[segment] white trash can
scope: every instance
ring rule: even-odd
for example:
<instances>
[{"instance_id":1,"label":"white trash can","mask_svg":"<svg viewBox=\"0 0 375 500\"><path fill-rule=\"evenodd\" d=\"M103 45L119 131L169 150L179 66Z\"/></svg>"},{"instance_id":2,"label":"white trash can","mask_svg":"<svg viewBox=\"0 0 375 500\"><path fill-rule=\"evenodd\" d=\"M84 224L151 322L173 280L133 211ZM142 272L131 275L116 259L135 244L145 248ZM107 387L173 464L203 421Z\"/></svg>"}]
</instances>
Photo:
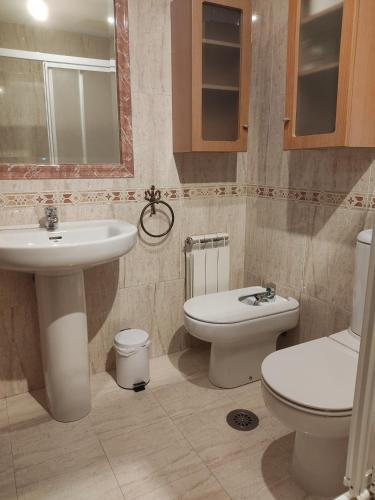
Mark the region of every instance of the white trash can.
<instances>
[{"instance_id":1,"label":"white trash can","mask_svg":"<svg viewBox=\"0 0 375 500\"><path fill-rule=\"evenodd\" d=\"M143 390L150 379L149 370L149 360L148 349L150 342L148 333L142 330L132 329L124 330L115 335L114 344L116 352L116 370L117 382L120 387L137 391Z\"/></svg>"}]
</instances>

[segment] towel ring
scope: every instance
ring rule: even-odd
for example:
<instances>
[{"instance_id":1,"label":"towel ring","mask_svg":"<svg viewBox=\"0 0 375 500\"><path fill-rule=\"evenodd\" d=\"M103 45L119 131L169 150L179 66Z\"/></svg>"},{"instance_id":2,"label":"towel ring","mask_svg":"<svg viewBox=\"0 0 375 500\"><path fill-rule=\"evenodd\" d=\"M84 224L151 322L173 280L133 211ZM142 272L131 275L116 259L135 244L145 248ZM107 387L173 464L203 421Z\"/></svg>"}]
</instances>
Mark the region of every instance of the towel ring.
<instances>
[{"instance_id":1,"label":"towel ring","mask_svg":"<svg viewBox=\"0 0 375 500\"><path fill-rule=\"evenodd\" d=\"M174 212L171 206L166 202L161 200L161 195L160 190L155 190L155 186L151 186L150 190L145 191L145 199L150 202L143 208L140 217L140 224L143 231L149 236L153 238L160 238L167 235L171 230L174 224L175 217ZM169 226L165 232L158 234L152 233L145 228L143 220L147 209L151 207L151 217L156 214L155 206L160 204L165 206L169 209L171 216L171 220Z\"/></svg>"}]
</instances>

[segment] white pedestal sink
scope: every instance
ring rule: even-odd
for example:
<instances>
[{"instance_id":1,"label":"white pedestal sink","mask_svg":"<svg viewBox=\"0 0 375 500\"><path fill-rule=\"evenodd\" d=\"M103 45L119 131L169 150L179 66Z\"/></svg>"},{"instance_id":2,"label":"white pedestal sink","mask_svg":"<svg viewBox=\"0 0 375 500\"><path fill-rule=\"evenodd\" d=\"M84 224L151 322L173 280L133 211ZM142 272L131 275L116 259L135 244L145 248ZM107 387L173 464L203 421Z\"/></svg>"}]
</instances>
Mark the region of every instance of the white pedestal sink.
<instances>
[{"instance_id":1,"label":"white pedestal sink","mask_svg":"<svg viewBox=\"0 0 375 500\"><path fill-rule=\"evenodd\" d=\"M77 420L88 414L91 409L89 371L87 323L83 269L114 260L127 253L134 247L137 237L137 228L133 225L117 220L64 223L60 224L56 230L50 231L40 227L30 228L1 228L0 233L0 268L35 273L39 315L43 366L47 397L50 413L57 420L64 422Z\"/></svg>"}]
</instances>

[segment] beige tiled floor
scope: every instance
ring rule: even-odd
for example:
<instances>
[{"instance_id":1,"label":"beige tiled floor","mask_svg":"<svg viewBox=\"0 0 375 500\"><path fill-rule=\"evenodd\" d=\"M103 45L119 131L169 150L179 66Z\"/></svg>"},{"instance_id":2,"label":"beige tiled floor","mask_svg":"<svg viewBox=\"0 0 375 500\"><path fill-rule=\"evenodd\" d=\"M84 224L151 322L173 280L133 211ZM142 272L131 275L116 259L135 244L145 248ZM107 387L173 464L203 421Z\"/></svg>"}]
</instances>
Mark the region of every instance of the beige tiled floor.
<instances>
[{"instance_id":1,"label":"beige tiled floor","mask_svg":"<svg viewBox=\"0 0 375 500\"><path fill-rule=\"evenodd\" d=\"M90 415L81 421L69 424L58 423L50 418L44 407L43 392L21 395L0 401L0 500L105 500L132 499L153 500L189 499L222 500L226 499L299 500L310 498L290 478L288 473L293 440L293 435L268 413L263 403L259 382L234 390L220 390L210 384L207 377L208 351L192 350L151 360L151 381L145 392L137 393L120 389L110 374L104 373L92 377L92 410ZM260 417L260 427L250 432L241 432L231 429L226 422L226 414L234 408L249 408Z\"/></svg>"}]
</instances>

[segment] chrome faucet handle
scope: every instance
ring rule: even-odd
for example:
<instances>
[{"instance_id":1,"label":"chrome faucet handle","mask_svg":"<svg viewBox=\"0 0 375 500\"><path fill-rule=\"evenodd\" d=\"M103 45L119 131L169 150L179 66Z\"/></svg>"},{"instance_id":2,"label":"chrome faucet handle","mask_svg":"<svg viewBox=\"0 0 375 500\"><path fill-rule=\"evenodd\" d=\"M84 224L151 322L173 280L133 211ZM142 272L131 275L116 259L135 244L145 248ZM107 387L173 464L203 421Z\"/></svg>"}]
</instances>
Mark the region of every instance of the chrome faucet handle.
<instances>
[{"instance_id":1,"label":"chrome faucet handle","mask_svg":"<svg viewBox=\"0 0 375 500\"><path fill-rule=\"evenodd\" d=\"M266 288L266 294L267 298L274 298L276 295L276 284L271 282L267 283L263 286Z\"/></svg>"},{"instance_id":2,"label":"chrome faucet handle","mask_svg":"<svg viewBox=\"0 0 375 500\"><path fill-rule=\"evenodd\" d=\"M51 206L49 206L44 209L45 214L45 224L46 228L50 230L55 229L56 226L58 222L57 207Z\"/></svg>"}]
</instances>

